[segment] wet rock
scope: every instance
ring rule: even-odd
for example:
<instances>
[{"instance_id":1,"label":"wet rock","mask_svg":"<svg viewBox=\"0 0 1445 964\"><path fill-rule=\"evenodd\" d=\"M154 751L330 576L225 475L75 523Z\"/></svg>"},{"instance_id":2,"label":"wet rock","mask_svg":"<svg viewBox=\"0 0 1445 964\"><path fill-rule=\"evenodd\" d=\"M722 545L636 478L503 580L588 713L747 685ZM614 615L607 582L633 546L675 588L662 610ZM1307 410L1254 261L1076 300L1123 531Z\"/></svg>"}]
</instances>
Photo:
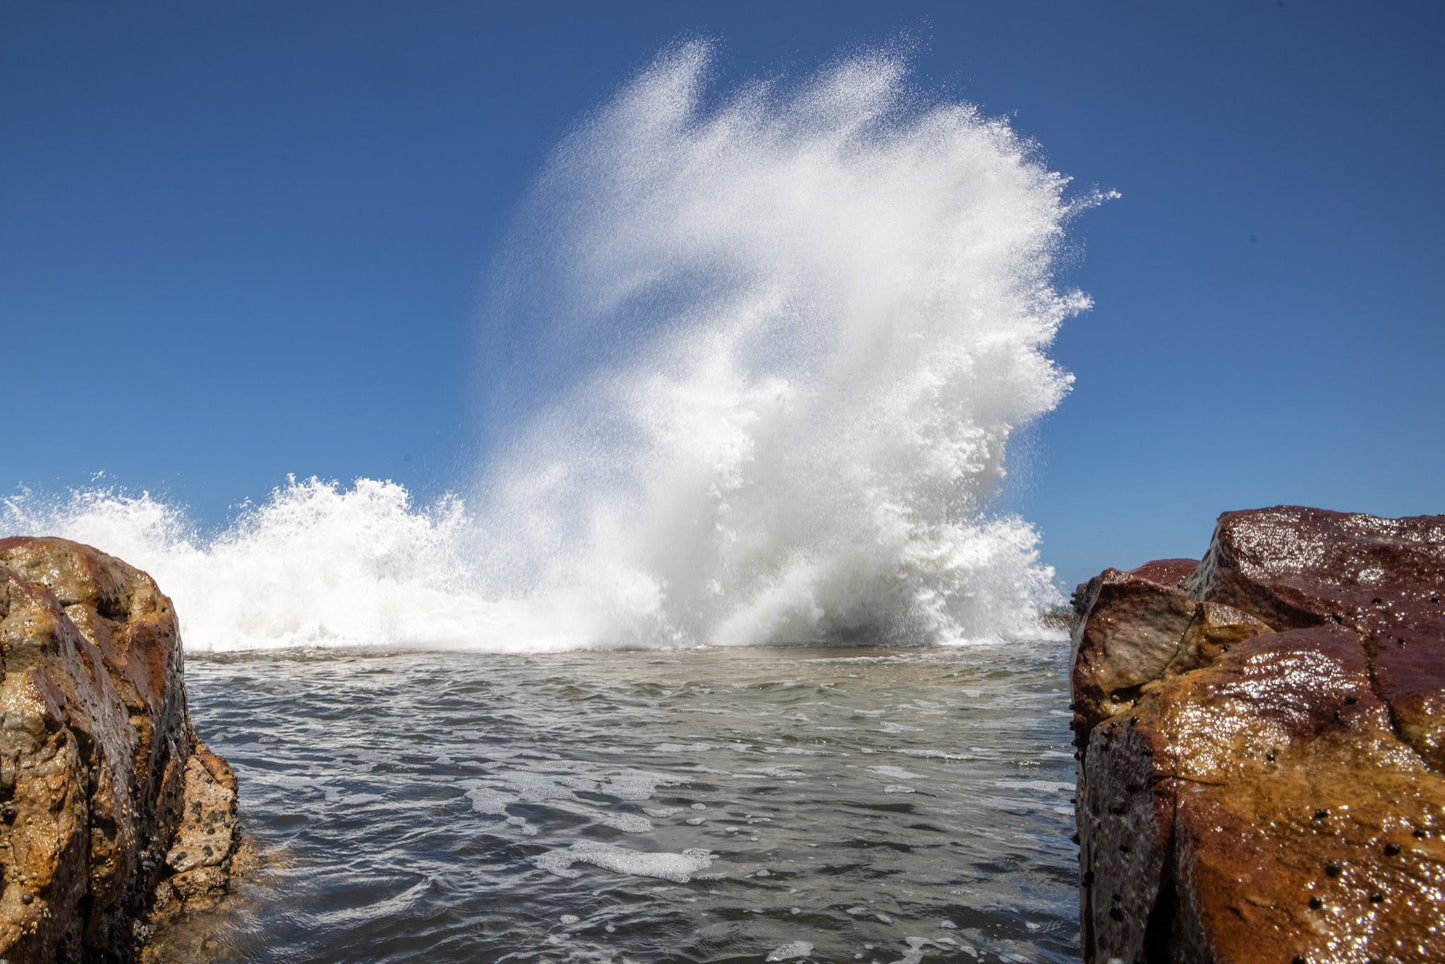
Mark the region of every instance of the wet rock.
<instances>
[{"instance_id":1,"label":"wet rock","mask_svg":"<svg viewBox=\"0 0 1445 964\"><path fill-rule=\"evenodd\" d=\"M226 765L197 742L188 717L183 680L183 654L173 607L149 576L93 548L57 539L0 539L0 877L0 958L13 961L132 959L157 892L186 875L164 859L175 837L191 831L185 814L198 802L204 812L228 811L227 820L213 818L208 839L221 877L204 890L209 896L227 889L228 860L237 848L233 776ZM215 804L215 792L195 772L197 766L230 789L230 804Z\"/></svg>"},{"instance_id":2,"label":"wet rock","mask_svg":"<svg viewBox=\"0 0 1445 964\"><path fill-rule=\"evenodd\" d=\"M1194 604L1183 591L1130 573L1109 568L1076 591L1074 602L1080 616L1072 632L1073 666L1074 729L1083 739L1102 720L1133 706L1144 686L1161 678L1178 656L1181 640L1194 615Z\"/></svg>"},{"instance_id":3,"label":"wet rock","mask_svg":"<svg viewBox=\"0 0 1445 964\"><path fill-rule=\"evenodd\" d=\"M1130 571L1130 574L1157 583L1174 588L1180 588L1185 579L1194 573L1199 565L1199 560L1182 558L1151 561Z\"/></svg>"},{"instance_id":4,"label":"wet rock","mask_svg":"<svg viewBox=\"0 0 1445 964\"><path fill-rule=\"evenodd\" d=\"M1090 732L1102 720L1127 711L1152 687L1176 673L1186 672L1212 660L1232 644L1270 630L1267 624L1227 605L1191 599L1176 583L1196 565L1189 560L1169 560L1126 572L1110 569L1079 588L1075 595L1072 673L1076 745L1084 747Z\"/></svg>"},{"instance_id":5,"label":"wet rock","mask_svg":"<svg viewBox=\"0 0 1445 964\"><path fill-rule=\"evenodd\" d=\"M235 857L238 802L236 777L229 765L199 741L186 763L183 816L166 857L166 864L172 871L166 896L195 908L202 902L208 907L227 894L230 867Z\"/></svg>"},{"instance_id":6,"label":"wet rock","mask_svg":"<svg viewBox=\"0 0 1445 964\"><path fill-rule=\"evenodd\" d=\"M1187 583L1191 596L1224 602L1253 613L1279 629L1332 624L1352 628L1365 640L1377 686L1396 721L1398 732L1438 770L1445 770L1445 599L1445 515L1391 519L1297 507L1223 514L1208 553Z\"/></svg>"},{"instance_id":7,"label":"wet rock","mask_svg":"<svg viewBox=\"0 0 1445 964\"><path fill-rule=\"evenodd\" d=\"M1445 517L1387 520L1290 507L1224 515L1199 569L1171 583L1175 566L1145 566L1131 574L1107 571L1076 594L1074 687L1076 740L1082 749L1077 809L1081 862L1081 914L1086 960L1445 960L1445 783L1439 751L1442 657L1439 594L1445 569ZM1389 643L1403 635L1416 657L1407 665Z\"/></svg>"}]
</instances>

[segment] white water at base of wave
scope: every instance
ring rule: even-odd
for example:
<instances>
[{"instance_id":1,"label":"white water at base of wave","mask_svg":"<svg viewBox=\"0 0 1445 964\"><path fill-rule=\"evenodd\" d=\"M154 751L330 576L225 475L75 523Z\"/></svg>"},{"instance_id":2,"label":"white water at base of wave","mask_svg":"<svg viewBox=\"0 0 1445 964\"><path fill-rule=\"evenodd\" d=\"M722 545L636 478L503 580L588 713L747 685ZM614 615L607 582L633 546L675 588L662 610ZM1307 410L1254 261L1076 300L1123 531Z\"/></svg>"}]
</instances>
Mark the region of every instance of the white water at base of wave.
<instances>
[{"instance_id":1,"label":"white water at base of wave","mask_svg":"<svg viewBox=\"0 0 1445 964\"><path fill-rule=\"evenodd\" d=\"M940 643L1037 634L1037 612L1058 597L1032 526L989 509L1005 478L1010 435L1055 407L1070 383L1045 354L1061 322L1089 303L1051 280L1065 221L1098 198L1066 199L1065 186L1006 125L964 104L927 102L909 93L904 63L885 52L856 56L798 84L756 82L720 96L706 91L710 48L692 43L669 50L570 134L543 172L496 278L492 319L514 344L489 365L510 380L497 397L513 410L475 493L421 506L392 481L291 481L217 533L202 535L180 506L99 487L52 499L21 492L0 506L3 530L62 535L96 545L149 571L176 602L188 647L206 649L300 645L368 645L534 651L590 646L671 646L782 643ZM518 386L557 385L550 404L528 402Z\"/></svg>"},{"instance_id":2,"label":"white water at base of wave","mask_svg":"<svg viewBox=\"0 0 1445 964\"><path fill-rule=\"evenodd\" d=\"M513 652L551 652L593 646L657 646L645 636L605 638L596 633L601 622L620 625L628 604L598 599L585 589L508 598L497 593L477 564L481 531L460 500L451 496L429 506L414 505L405 487L393 482L363 479L347 487L311 479L276 488L265 503L243 509L233 523L218 533L203 534L182 508L146 494L133 495L108 487L80 489L58 498L22 492L0 501L0 532L56 535L93 545L150 573L175 603L188 649L199 651L322 646L363 646ZM1012 574L1036 557L1028 528L1004 521L983 532L972 548L979 565L977 592L988 598L988 573ZM1002 625L1004 635L1037 635L1032 609L1014 610L1019 619Z\"/></svg>"},{"instance_id":3,"label":"white water at base of wave","mask_svg":"<svg viewBox=\"0 0 1445 964\"><path fill-rule=\"evenodd\" d=\"M364 479L347 488L311 479L276 488L265 503L244 508L233 523L217 534L202 534L183 508L145 494L135 495L104 487L76 490L61 499L23 493L0 502L0 531L63 536L98 547L149 572L175 603L187 648L200 650L339 645L536 650L569 648L571 638L549 639L546 625L482 594L469 559L473 525L459 499L447 498L431 506L415 507L406 489L397 483Z\"/></svg>"}]
</instances>

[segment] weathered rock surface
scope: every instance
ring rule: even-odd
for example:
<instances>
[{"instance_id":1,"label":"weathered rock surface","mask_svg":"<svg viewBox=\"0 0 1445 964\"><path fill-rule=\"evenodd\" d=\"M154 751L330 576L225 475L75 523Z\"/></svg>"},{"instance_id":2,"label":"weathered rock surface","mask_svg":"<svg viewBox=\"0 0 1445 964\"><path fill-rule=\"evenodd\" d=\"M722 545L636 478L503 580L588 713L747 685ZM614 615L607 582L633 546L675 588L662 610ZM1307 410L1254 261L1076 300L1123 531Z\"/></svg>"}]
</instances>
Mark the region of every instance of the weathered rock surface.
<instances>
[{"instance_id":1,"label":"weathered rock surface","mask_svg":"<svg viewBox=\"0 0 1445 964\"><path fill-rule=\"evenodd\" d=\"M1081 917L1086 961L1445 961L1445 605L1445 516L1389 520L1291 506L1222 515L1209 551L1197 567L1174 559L1125 573L1109 569L1076 592L1073 666L1075 739L1081 755L1077 814L1081 847Z\"/></svg>"},{"instance_id":2,"label":"weathered rock surface","mask_svg":"<svg viewBox=\"0 0 1445 964\"><path fill-rule=\"evenodd\" d=\"M228 888L230 862L238 847L235 779L226 763L197 741L187 714L181 642L172 605L148 575L93 548L58 539L0 538L0 883L0 958L11 961L128 960L136 956L150 916L213 900Z\"/></svg>"}]
</instances>

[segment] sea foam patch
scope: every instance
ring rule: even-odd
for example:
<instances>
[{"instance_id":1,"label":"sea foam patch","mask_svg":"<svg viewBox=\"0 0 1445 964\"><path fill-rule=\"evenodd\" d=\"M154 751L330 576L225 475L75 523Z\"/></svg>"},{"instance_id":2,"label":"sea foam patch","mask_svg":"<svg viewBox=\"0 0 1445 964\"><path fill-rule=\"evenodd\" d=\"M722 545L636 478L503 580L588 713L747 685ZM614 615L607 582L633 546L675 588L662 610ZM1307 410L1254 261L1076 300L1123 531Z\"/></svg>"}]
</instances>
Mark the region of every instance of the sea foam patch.
<instances>
[{"instance_id":1,"label":"sea foam patch","mask_svg":"<svg viewBox=\"0 0 1445 964\"><path fill-rule=\"evenodd\" d=\"M713 860L710 851L699 849L687 849L680 853L662 852L643 852L594 841L579 841L565 848L550 851L532 859L535 865L556 875L570 878L579 876L581 872L572 866L579 862L617 873L662 879L681 884L689 882L693 875L712 866Z\"/></svg>"}]
</instances>

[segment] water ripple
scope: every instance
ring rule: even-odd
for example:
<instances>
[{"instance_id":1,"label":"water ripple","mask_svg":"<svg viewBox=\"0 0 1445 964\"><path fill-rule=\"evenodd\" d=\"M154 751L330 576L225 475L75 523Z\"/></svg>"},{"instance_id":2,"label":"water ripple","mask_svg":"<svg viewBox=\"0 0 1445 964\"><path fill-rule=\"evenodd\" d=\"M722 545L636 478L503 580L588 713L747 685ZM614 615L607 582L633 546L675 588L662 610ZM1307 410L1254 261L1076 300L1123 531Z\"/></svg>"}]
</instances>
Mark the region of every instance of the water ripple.
<instances>
[{"instance_id":1,"label":"water ripple","mask_svg":"<svg viewBox=\"0 0 1445 964\"><path fill-rule=\"evenodd\" d=\"M1072 812L1062 659L1055 643L1030 647L908 651L722 650L510 656L318 652L190 657L187 677L196 726L240 773L246 829L275 858L245 910L218 935L224 956L278 960L761 961L779 948L811 945L816 960L1074 960L1078 955Z\"/></svg>"}]
</instances>

